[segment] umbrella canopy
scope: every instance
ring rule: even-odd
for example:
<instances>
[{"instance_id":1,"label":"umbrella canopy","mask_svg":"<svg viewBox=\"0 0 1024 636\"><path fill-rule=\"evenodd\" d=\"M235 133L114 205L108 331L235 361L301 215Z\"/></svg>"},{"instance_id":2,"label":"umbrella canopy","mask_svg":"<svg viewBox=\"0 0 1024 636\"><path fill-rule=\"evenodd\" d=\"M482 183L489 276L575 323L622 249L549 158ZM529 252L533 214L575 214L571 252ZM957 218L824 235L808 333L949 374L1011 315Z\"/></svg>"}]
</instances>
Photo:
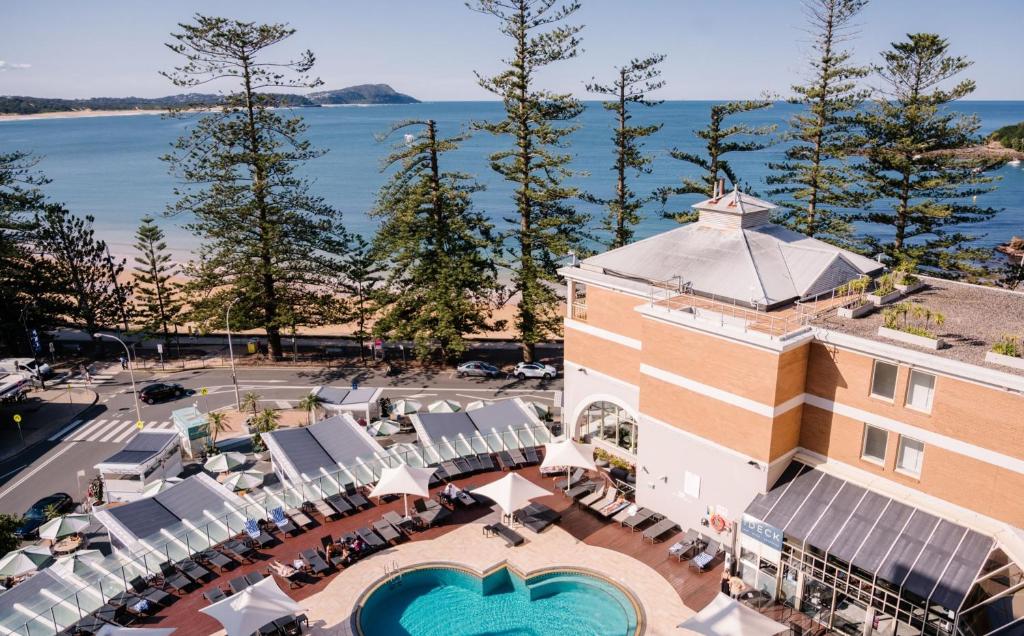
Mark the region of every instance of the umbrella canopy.
<instances>
[{"instance_id":1,"label":"umbrella canopy","mask_svg":"<svg viewBox=\"0 0 1024 636\"><path fill-rule=\"evenodd\" d=\"M422 407L421 403L413 400L401 399L394 402L392 406L391 414L396 415L408 415L418 412Z\"/></svg>"},{"instance_id":2,"label":"umbrella canopy","mask_svg":"<svg viewBox=\"0 0 1024 636\"><path fill-rule=\"evenodd\" d=\"M527 407L537 415L540 419L546 418L548 414L550 409L546 404L539 402L531 401L527 403Z\"/></svg>"},{"instance_id":3,"label":"umbrella canopy","mask_svg":"<svg viewBox=\"0 0 1024 636\"><path fill-rule=\"evenodd\" d=\"M38 534L41 539L55 540L67 536L79 533L89 526L90 522L90 515L78 514L70 514L54 518L39 527Z\"/></svg>"},{"instance_id":4,"label":"umbrella canopy","mask_svg":"<svg viewBox=\"0 0 1024 636\"><path fill-rule=\"evenodd\" d=\"M507 515L526 506L534 499L552 494L551 492L538 486L516 473L509 473L503 478L472 490L473 495L480 495L494 501L502 510Z\"/></svg>"},{"instance_id":5,"label":"umbrella canopy","mask_svg":"<svg viewBox=\"0 0 1024 636\"><path fill-rule=\"evenodd\" d=\"M431 403L428 407L428 411L431 413L452 413L460 411L462 407L459 403L452 400L441 400Z\"/></svg>"},{"instance_id":6,"label":"umbrella canopy","mask_svg":"<svg viewBox=\"0 0 1024 636\"><path fill-rule=\"evenodd\" d=\"M263 484L264 476L262 473L255 471L241 471L233 474L223 481L223 485L234 490L248 490L258 487Z\"/></svg>"},{"instance_id":7,"label":"umbrella canopy","mask_svg":"<svg viewBox=\"0 0 1024 636\"><path fill-rule=\"evenodd\" d=\"M48 548L41 546L29 546L21 549L12 551L0 559L0 576L10 576L15 577L35 571L52 560L52 556Z\"/></svg>"},{"instance_id":8,"label":"umbrella canopy","mask_svg":"<svg viewBox=\"0 0 1024 636\"><path fill-rule=\"evenodd\" d=\"M204 468L208 471L218 473L227 472L235 469L247 462L244 454L237 452L224 452L216 455L208 459L204 464Z\"/></svg>"},{"instance_id":9,"label":"umbrella canopy","mask_svg":"<svg viewBox=\"0 0 1024 636\"><path fill-rule=\"evenodd\" d=\"M96 632L96 636L168 636L176 630L176 628L133 628L123 627L111 624L105 624Z\"/></svg>"},{"instance_id":10,"label":"umbrella canopy","mask_svg":"<svg viewBox=\"0 0 1024 636\"><path fill-rule=\"evenodd\" d=\"M723 594L718 594L705 608L678 626L690 634L698 634L702 636L715 636L737 634L753 636L771 636L789 632L788 626L777 622L758 612Z\"/></svg>"},{"instance_id":11,"label":"umbrella canopy","mask_svg":"<svg viewBox=\"0 0 1024 636\"><path fill-rule=\"evenodd\" d=\"M275 620L302 612L303 608L280 589L274 577L268 577L240 592L199 610L216 619L224 626L227 636L249 636L267 624Z\"/></svg>"},{"instance_id":12,"label":"umbrella canopy","mask_svg":"<svg viewBox=\"0 0 1024 636\"><path fill-rule=\"evenodd\" d=\"M71 555L58 558L52 566L53 570L64 573L69 573L78 576L84 576L94 574L97 572L107 572L103 567L96 567L103 561L104 555L98 550L89 549L85 550L81 550Z\"/></svg>"},{"instance_id":13,"label":"umbrella canopy","mask_svg":"<svg viewBox=\"0 0 1024 636\"><path fill-rule=\"evenodd\" d=\"M380 497L386 495L401 494L405 500L405 512L408 517L407 495L429 496L429 484L431 476L437 471L436 467L420 468L415 468L405 464L401 464L395 467L387 467L382 470L381 476L374 488L370 493L369 497Z\"/></svg>"},{"instance_id":14,"label":"umbrella canopy","mask_svg":"<svg viewBox=\"0 0 1024 636\"><path fill-rule=\"evenodd\" d=\"M150 497L165 491L174 485L181 482L181 478L172 477L170 478L157 480L148 484L143 488L142 493L143 497Z\"/></svg>"},{"instance_id":15,"label":"umbrella canopy","mask_svg":"<svg viewBox=\"0 0 1024 636\"><path fill-rule=\"evenodd\" d=\"M593 458L594 450L593 445L580 443L570 439L559 442L546 444L545 456L541 468L560 467L574 467L589 470L595 470L596 466Z\"/></svg>"},{"instance_id":16,"label":"umbrella canopy","mask_svg":"<svg viewBox=\"0 0 1024 636\"><path fill-rule=\"evenodd\" d=\"M471 411L476 410L494 404L494 402L490 400L476 400L466 405L465 411Z\"/></svg>"},{"instance_id":17,"label":"umbrella canopy","mask_svg":"<svg viewBox=\"0 0 1024 636\"><path fill-rule=\"evenodd\" d=\"M384 436L391 435L398 432L400 428L398 425L391 421L387 420L378 420L373 422L367 427L367 431L372 435L377 436Z\"/></svg>"}]
</instances>

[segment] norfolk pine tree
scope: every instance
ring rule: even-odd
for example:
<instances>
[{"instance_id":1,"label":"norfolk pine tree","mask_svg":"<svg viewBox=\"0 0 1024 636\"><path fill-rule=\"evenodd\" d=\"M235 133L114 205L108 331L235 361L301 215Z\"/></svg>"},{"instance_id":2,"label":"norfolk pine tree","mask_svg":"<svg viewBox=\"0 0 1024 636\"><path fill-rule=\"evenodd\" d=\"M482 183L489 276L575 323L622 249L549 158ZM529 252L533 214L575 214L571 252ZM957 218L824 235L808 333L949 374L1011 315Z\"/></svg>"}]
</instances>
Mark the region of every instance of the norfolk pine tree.
<instances>
[{"instance_id":1,"label":"norfolk pine tree","mask_svg":"<svg viewBox=\"0 0 1024 636\"><path fill-rule=\"evenodd\" d=\"M854 220L882 225L892 231L892 238L863 237L863 243L868 253L884 253L895 263L910 261L939 274L953 276L979 271L978 261L988 258L990 251L968 247L974 237L956 227L985 221L997 213L993 208L975 206L971 198L989 191L993 178L981 173L985 161L959 156L955 151L978 143L979 119L954 112L949 105L973 92L975 83L964 79L945 89L941 86L972 65L966 58L950 55L948 41L936 34L914 33L882 54L883 62L874 71L885 87L860 118L867 144L864 160L856 166L869 203L881 201L881 205L853 216Z\"/></svg>"},{"instance_id":2,"label":"norfolk pine tree","mask_svg":"<svg viewBox=\"0 0 1024 636\"><path fill-rule=\"evenodd\" d=\"M614 113L616 120L616 125L612 138L615 150L615 159L613 167L616 177L615 195L611 198L602 198L589 194L583 195L584 200L607 207L607 215L602 221L602 230L612 236L606 245L612 249L623 246L633 239L633 227L641 221L640 212L646 203L659 198L658 192L641 196L630 187L627 178L631 171L637 175L651 172L651 158L643 153L643 139L652 135L662 128L661 123L644 126L629 125L633 115L629 112L632 104L649 107L663 103L647 99L647 94L663 87L665 82L659 79L662 71L656 67L667 57L661 53L644 59L634 59L624 66L617 69L618 74L611 84L600 84L594 81L586 86L589 92L610 96L614 99L603 103L603 108Z\"/></svg>"},{"instance_id":3,"label":"norfolk pine tree","mask_svg":"<svg viewBox=\"0 0 1024 636\"><path fill-rule=\"evenodd\" d=\"M579 194L577 189L564 182L575 173L568 167L572 156L565 152L568 136L578 127L570 124L583 110L582 102L568 95L537 88L535 75L549 65L576 57L579 51L581 26L564 24L581 6L575 0L476 0L468 7L498 19L500 32L512 42L512 53L504 70L488 78L477 73L479 85L502 99L506 117L499 121L475 123L475 127L495 135L508 137L513 147L490 155L492 169L514 185L515 216L504 219L511 227L505 247L510 257L509 267L512 271L512 292L519 295L515 327L525 361L533 361L535 344L560 331L562 318L558 311L559 298L556 290L558 260L572 251L582 251L587 217L568 202Z\"/></svg>"},{"instance_id":4,"label":"norfolk pine tree","mask_svg":"<svg viewBox=\"0 0 1024 636\"><path fill-rule=\"evenodd\" d=\"M392 338L413 341L417 358L428 359L436 346L445 360L456 360L466 349L465 337L490 329L489 319L500 293L493 253L496 246L491 224L472 205L472 194L482 189L468 174L442 171L439 160L444 153L457 149L466 136L439 138L435 120L399 122L387 134L414 129L384 161L384 169L398 166L397 170L382 188L372 214L382 221L376 237L377 253L389 264L384 299L374 331Z\"/></svg>"},{"instance_id":5,"label":"norfolk pine tree","mask_svg":"<svg viewBox=\"0 0 1024 636\"><path fill-rule=\"evenodd\" d=\"M327 274L337 267L337 252L346 243L339 213L310 193L308 180L296 174L302 164L321 155L304 137L307 127L302 118L272 109L277 103L272 95L260 92L270 88L301 88L318 86L321 82L308 76L315 60L311 51L305 51L296 60L267 60L267 50L290 37L295 31L282 24L257 24L196 15L192 24L183 24L167 46L185 61L166 75L177 87L190 88L217 81L233 84L214 112L202 115L188 133L177 140L172 153L164 157L173 173L186 183L176 191L177 201L168 208L169 216L190 211L196 219L187 226L201 241L197 259L186 268L192 280L187 287L193 318L208 324L221 324L227 303L241 296L236 309L239 323L245 328L257 326L266 330L270 354L277 360L282 356L281 328L290 324L295 314L287 309L295 298L308 298L308 306L326 297Z\"/></svg>"},{"instance_id":6,"label":"norfolk pine tree","mask_svg":"<svg viewBox=\"0 0 1024 636\"><path fill-rule=\"evenodd\" d=\"M855 178L845 160L864 143L857 133L856 112L871 91L858 88L857 82L870 73L870 67L852 65L850 52L840 48L852 35L853 20L866 4L868 0L807 0L804 7L812 42L813 57L809 62L810 75L806 84L793 86L795 96L791 101L804 107L790 119L790 129L785 137L793 143L785 150L785 161L768 164L773 173L767 177L768 184L775 187L767 193L775 197L781 208L777 220L788 227L804 234L842 244L849 243L852 229L841 210L856 207L858 202Z\"/></svg>"},{"instance_id":7,"label":"norfolk pine tree","mask_svg":"<svg viewBox=\"0 0 1024 636\"><path fill-rule=\"evenodd\" d=\"M170 342L170 333L169 326L173 326L183 307L179 298L180 285L172 281L176 268L171 262L171 255L167 250L163 231L151 216L145 215L136 233L135 249L140 253L135 258L136 264L134 278L137 304L135 313L140 324L145 331L152 333L161 333L165 342Z\"/></svg>"},{"instance_id":8,"label":"norfolk pine tree","mask_svg":"<svg viewBox=\"0 0 1024 636\"><path fill-rule=\"evenodd\" d=\"M341 315L341 321L355 324L356 329L352 334L359 343L359 356L363 358L366 339L372 335L369 329L369 325L378 312L385 272L385 268L378 258L372 245L358 234L353 234L346 253L340 262L340 278L336 283L346 298Z\"/></svg>"},{"instance_id":9,"label":"norfolk pine tree","mask_svg":"<svg viewBox=\"0 0 1024 636\"><path fill-rule=\"evenodd\" d=\"M683 177L681 186L661 189L661 198L664 203L672 195L698 194L708 197L712 196L721 174L727 178L731 187L739 187L741 183L735 171L723 156L729 153L759 151L771 145L772 141L761 141L776 129L775 125L757 127L746 124L725 125L730 116L772 107L772 100L762 99L730 102L712 105L710 109L710 119L707 127L693 132L696 136L705 141L706 154L695 154L675 148L668 153L672 158L701 168L702 174L696 178ZM663 211L663 217L686 223L695 220L696 214L688 210L681 212Z\"/></svg>"}]
</instances>

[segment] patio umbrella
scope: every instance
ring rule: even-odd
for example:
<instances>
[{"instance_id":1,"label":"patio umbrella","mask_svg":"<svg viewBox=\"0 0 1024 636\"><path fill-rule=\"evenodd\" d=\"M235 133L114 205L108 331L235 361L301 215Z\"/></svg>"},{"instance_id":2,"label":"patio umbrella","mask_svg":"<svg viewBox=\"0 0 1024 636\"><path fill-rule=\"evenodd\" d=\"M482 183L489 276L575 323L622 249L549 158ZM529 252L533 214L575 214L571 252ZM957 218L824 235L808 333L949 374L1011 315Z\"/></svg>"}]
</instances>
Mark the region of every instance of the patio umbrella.
<instances>
[{"instance_id":1,"label":"patio umbrella","mask_svg":"<svg viewBox=\"0 0 1024 636\"><path fill-rule=\"evenodd\" d=\"M51 561L53 557L48 548L41 546L30 546L10 552L0 559L0 576L5 576L17 577L37 570L43 565Z\"/></svg>"},{"instance_id":2,"label":"patio umbrella","mask_svg":"<svg viewBox=\"0 0 1024 636\"><path fill-rule=\"evenodd\" d=\"M574 467L589 470L596 470L596 465L593 458L594 448L591 444L579 443L569 438L559 442L545 444L545 456L540 468L566 467L566 483L568 487L570 476L570 469Z\"/></svg>"},{"instance_id":3,"label":"patio umbrella","mask_svg":"<svg viewBox=\"0 0 1024 636\"><path fill-rule=\"evenodd\" d=\"M54 518L40 526L38 532L40 538L53 541L63 537L80 533L89 525L91 521L89 515L79 514L70 514Z\"/></svg>"},{"instance_id":4,"label":"patio umbrella","mask_svg":"<svg viewBox=\"0 0 1024 636\"><path fill-rule=\"evenodd\" d=\"M514 512L526 506L534 499L552 494L552 493L515 473L509 473L504 477L495 481L472 490L473 495L479 495L492 500L499 506L506 515L510 515Z\"/></svg>"},{"instance_id":5,"label":"patio umbrella","mask_svg":"<svg viewBox=\"0 0 1024 636\"><path fill-rule=\"evenodd\" d=\"M452 413L460 411L462 407L459 403L454 401L445 399L446 400L441 400L431 403L428 407L428 411L431 413Z\"/></svg>"},{"instance_id":6,"label":"patio umbrella","mask_svg":"<svg viewBox=\"0 0 1024 636\"><path fill-rule=\"evenodd\" d=\"M255 471L241 471L233 474L223 481L223 485L234 490L249 490L258 487L263 484L264 476L262 473Z\"/></svg>"},{"instance_id":7,"label":"patio umbrella","mask_svg":"<svg viewBox=\"0 0 1024 636\"><path fill-rule=\"evenodd\" d=\"M526 403L528 408L534 413L536 414L538 418L542 419L546 418L549 412L549 408L547 405L540 402L530 401Z\"/></svg>"},{"instance_id":8,"label":"patio umbrella","mask_svg":"<svg viewBox=\"0 0 1024 636\"><path fill-rule=\"evenodd\" d=\"M225 628L226 636L249 636L272 621L302 612L303 608L286 594L278 585L273 576L264 579L240 592L199 610L219 621Z\"/></svg>"},{"instance_id":9,"label":"patio umbrella","mask_svg":"<svg viewBox=\"0 0 1024 636\"><path fill-rule=\"evenodd\" d=\"M211 472L220 473L227 472L235 469L247 462L244 454L237 452L226 452L215 455L207 460L203 465L205 469Z\"/></svg>"},{"instance_id":10,"label":"patio umbrella","mask_svg":"<svg viewBox=\"0 0 1024 636\"><path fill-rule=\"evenodd\" d=\"M152 482L148 484L143 488L142 493L143 497L150 497L165 491L176 484L182 481L180 478L172 477L171 478L163 479Z\"/></svg>"},{"instance_id":11,"label":"patio umbrella","mask_svg":"<svg viewBox=\"0 0 1024 636\"><path fill-rule=\"evenodd\" d=\"M372 435L377 436L384 436L391 435L398 432L401 428L396 424L389 420L378 420L373 422L367 427L367 431Z\"/></svg>"},{"instance_id":12,"label":"patio umbrella","mask_svg":"<svg viewBox=\"0 0 1024 636\"><path fill-rule=\"evenodd\" d=\"M95 574L97 572L107 572L104 568L98 567L105 557L99 550L89 549L81 550L71 555L58 558L55 563L51 566L54 571L72 574L78 576Z\"/></svg>"},{"instance_id":13,"label":"patio umbrella","mask_svg":"<svg viewBox=\"0 0 1024 636\"><path fill-rule=\"evenodd\" d=\"M422 407L421 403L413 400L403 399L393 402L391 413L393 415L409 415L418 412Z\"/></svg>"},{"instance_id":14,"label":"patio umbrella","mask_svg":"<svg viewBox=\"0 0 1024 636\"><path fill-rule=\"evenodd\" d=\"M135 628L123 627L111 624L105 624L96 632L96 636L168 636L176 630L176 628Z\"/></svg>"},{"instance_id":15,"label":"patio umbrella","mask_svg":"<svg viewBox=\"0 0 1024 636\"><path fill-rule=\"evenodd\" d=\"M489 400L476 400L466 405L465 411L471 411L483 408L494 404L494 402Z\"/></svg>"},{"instance_id":16,"label":"patio umbrella","mask_svg":"<svg viewBox=\"0 0 1024 636\"><path fill-rule=\"evenodd\" d=\"M405 510L405 517L409 518L407 496L411 494L425 497L429 495L429 484L431 476L437 471L436 467L420 468L415 468L405 464L400 464L395 467L387 467L382 470L381 476L377 483L369 494L370 497L379 497L391 494L402 494Z\"/></svg>"}]
</instances>

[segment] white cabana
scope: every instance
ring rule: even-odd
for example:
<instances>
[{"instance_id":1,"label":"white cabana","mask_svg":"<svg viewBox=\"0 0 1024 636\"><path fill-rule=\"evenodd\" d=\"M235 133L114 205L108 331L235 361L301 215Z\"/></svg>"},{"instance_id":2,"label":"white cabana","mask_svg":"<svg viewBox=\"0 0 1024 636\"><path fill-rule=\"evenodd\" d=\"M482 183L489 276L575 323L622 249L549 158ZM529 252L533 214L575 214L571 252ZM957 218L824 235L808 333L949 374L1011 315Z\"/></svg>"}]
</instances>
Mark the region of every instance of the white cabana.
<instances>
[{"instance_id":1,"label":"white cabana","mask_svg":"<svg viewBox=\"0 0 1024 636\"><path fill-rule=\"evenodd\" d=\"M91 521L89 515L81 514L69 514L54 518L40 526L38 532L39 538L54 541L63 537L80 533L89 526Z\"/></svg>"},{"instance_id":2,"label":"white cabana","mask_svg":"<svg viewBox=\"0 0 1024 636\"><path fill-rule=\"evenodd\" d=\"M42 546L28 546L24 548L12 551L0 558L0 576L5 576L17 577L37 570L53 558L49 549Z\"/></svg>"},{"instance_id":3,"label":"white cabana","mask_svg":"<svg viewBox=\"0 0 1024 636\"><path fill-rule=\"evenodd\" d=\"M429 496L429 484L431 476L437 471L436 467L418 468L412 467L406 464L401 464L395 467L387 467L383 469L380 478L375 486L369 494L370 497L379 497L394 494L400 494L404 497L405 517L409 518L407 496L410 494L425 497Z\"/></svg>"},{"instance_id":4,"label":"white cabana","mask_svg":"<svg viewBox=\"0 0 1024 636\"><path fill-rule=\"evenodd\" d=\"M443 400L439 400L432 403L428 406L428 411L431 413L452 413L462 411L462 405L452 400L445 399Z\"/></svg>"},{"instance_id":5,"label":"white cabana","mask_svg":"<svg viewBox=\"0 0 1024 636\"><path fill-rule=\"evenodd\" d=\"M168 636L176 630L176 628L133 628L123 627L111 624L105 624L96 632L96 636Z\"/></svg>"},{"instance_id":6,"label":"white cabana","mask_svg":"<svg viewBox=\"0 0 1024 636\"><path fill-rule=\"evenodd\" d=\"M264 579L240 592L199 610L219 621L225 628L226 636L249 636L265 625L275 620L302 612L303 608L280 589L273 576Z\"/></svg>"},{"instance_id":7,"label":"white cabana","mask_svg":"<svg viewBox=\"0 0 1024 636\"><path fill-rule=\"evenodd\" d=\"M566 467L566 482L568 486L570 468L581 468L587 470L596 470L596 465L593 458L594 448L591 444L579 443L569 438L559 442L546 444L545 456L540 469L556 467Z\"/></svg>"},{"instance_id":8,"label":"white cabana","mask_svg":"<svg viewBox=\"0 0 1024 636\"><path fill-rule=\"evenodd\" d=\"M472 489L471 493L493 500L502 510L508 516L527 505L534 499L554 494L515 473L510 473L500 479L480 487Z\"/></svg>"},{"instance_id":9,"label":"white cabana","mask_svg":"<svg viewBox=\"0 0 1024 636\"><path fill-rule=\"evenodd\" d=\"M228 488L235 490L249 490L258 487L263 484L264 476L262 473L255 471L243 471L234 473L224 480L223 484Z\"/></svg>"},{"instance_id":10,"label":"white cabana","mask_svg":"<svg viewBox=\"0 0 1024 636\"><path fill-rule=\"evenodd\" d=\"M223 452L209 458L203 465L206 470L216 473L221 473L231 471L246 463L246 457L243 453L237 452Z\"/></svg>"},{"instance_id":11,"label":"white cabana","mask_svg":"<svg viewBox=\"0 0 1024 636\"><path fill-rule=\"evenodd\" d=\"M105 572L101 565L105 557L99 550L92 549L80 550L79 551L67 556L58 558L55 563L51 566L53 570L66 574L71 574L77 576L89 576L94 575L98 572Z\"/></svg>"},{"instance_id":12,"label":"white cabana","mask_svg":"<svg viewBox=\"0 0 1024 636\"><path fill-rule=\"evenodd\" d=\"M422 407L421 403L413 400L401 399L394 402L391 409L391 415L410 415L419 411Z\"/></svg>"},{"instance_id":13,"label":"white cabana","mask_svg":"<svg viewBox=\"0 0 1024 636\"><path fill-rule=\"evenodd\" d=\"M719 594L699 612L679 625L685 633L698 634L702 636L773 636L788 631L789 628L723 594Z\"/></svg>"}]
</instances>

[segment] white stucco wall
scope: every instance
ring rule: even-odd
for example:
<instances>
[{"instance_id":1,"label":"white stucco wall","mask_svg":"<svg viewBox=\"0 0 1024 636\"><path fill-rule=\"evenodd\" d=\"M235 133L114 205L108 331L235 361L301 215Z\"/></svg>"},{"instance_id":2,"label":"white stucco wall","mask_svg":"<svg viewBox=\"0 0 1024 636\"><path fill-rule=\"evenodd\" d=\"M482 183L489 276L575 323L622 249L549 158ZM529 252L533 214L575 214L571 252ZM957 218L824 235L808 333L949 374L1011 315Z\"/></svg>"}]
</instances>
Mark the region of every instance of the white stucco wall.
<instances>
[{"instance_id":1,"label":"white stucco wall","mask_svg":"<svg viewBox=\"0 0 1024 636\"><path fill-rule=\"evenodd\" d=\"M575 434L575 427L579 416L588 405L596 401L606 401L618 405L636 418L639 411L639 389L635 386L581 366L567 359L564 363L564 390L563 425L571 434Z\"/></svg>"}]
</instances>

